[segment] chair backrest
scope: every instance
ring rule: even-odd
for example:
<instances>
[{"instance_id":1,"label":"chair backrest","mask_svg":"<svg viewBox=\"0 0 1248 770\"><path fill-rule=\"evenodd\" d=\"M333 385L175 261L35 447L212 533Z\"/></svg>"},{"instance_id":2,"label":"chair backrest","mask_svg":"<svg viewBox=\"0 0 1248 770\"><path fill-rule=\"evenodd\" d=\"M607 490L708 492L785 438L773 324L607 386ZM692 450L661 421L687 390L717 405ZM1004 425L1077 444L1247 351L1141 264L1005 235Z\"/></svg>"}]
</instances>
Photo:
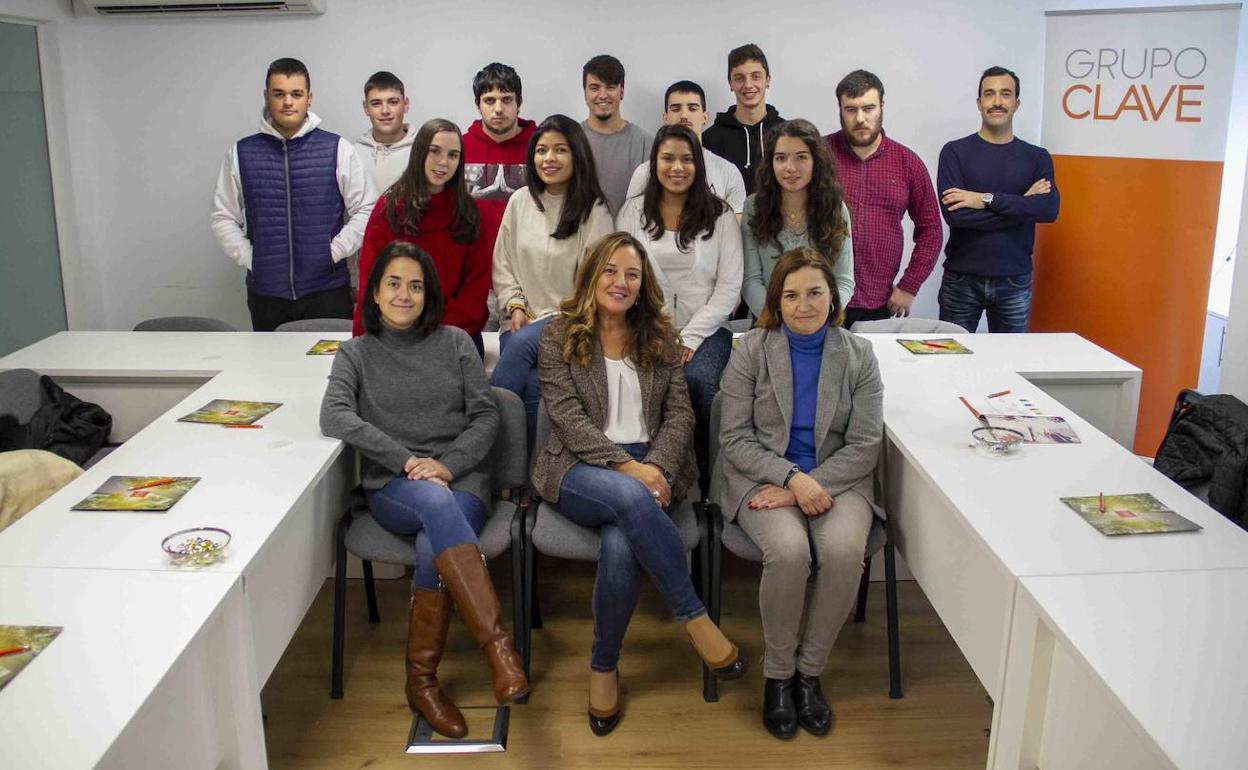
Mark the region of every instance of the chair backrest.
<instances>
[{"instance_id":1,"label":"chair backrest","mask_svg":"<svg viewBox=\"0 0 1248 770\"><path fill-rule=\"evenodd\" d=\"M149 319L141 322L134 327L134 331L141 332L209 331L216 332L234 332L238 330L227 322L212 318L188 316L174 316Z\"/></svg>"},{"instance_id":2,"label":"chair backrest","mask_svg":"<svg viewBox=\"0 0 1248 770\"><path fill-rule=\"evenodd\" d=\"M353 323L351 319L331 318L316 318L314 319L304 319L286 322L276 327L276 331L281 332L349 332L353 330Z\"/></svg>"},{"instance_id":3,"label":"chair backrest","mask_svg":"<svg viewBox=\"0 0 1248 770\"><path fill-rule=\"evenodd\" d=\"M28 423L41 404L40 373L27 369L13 369L0 372L0 414L14 415L21 424Z\"/></svg>"},{"instance_id":4,"label":"chair backrest","mask_svg":"<svg viewBox=\"0 0 1248 770\"><path fill-rule=\"evenodd\" d=\"M527 486L528 464L526 441L526 418L523 402L517 394L500 387L492 387L492 392L499 411L499 428L488 458L492 487L496 491Z\"/></svg>"},{"instance_id":5,"label":"chair backrest","mask_svg":"<svg viewBox=\"0 0 1248 770\"><path fill-rule=\"evenodd\" d=\"M545 406L544 399L540 399L539 404L536 425L534 446L533 450L536 457L537 452L542 451L544 447L551 428L550 420Z\"/></svg>"},{"instance_id":6,"label":"chair backrest","mask_svg":"<svg viewBox=\"0 0 1248 770\"><path fill-rule=\"evenodd\" d=\"M949 334L963 334L968 333L966 329L957 324L935 319L905 317L868 321L860 321L852 325L850 330L856 334L871 333L926 333Z\"/></svg>"}]
</instances>

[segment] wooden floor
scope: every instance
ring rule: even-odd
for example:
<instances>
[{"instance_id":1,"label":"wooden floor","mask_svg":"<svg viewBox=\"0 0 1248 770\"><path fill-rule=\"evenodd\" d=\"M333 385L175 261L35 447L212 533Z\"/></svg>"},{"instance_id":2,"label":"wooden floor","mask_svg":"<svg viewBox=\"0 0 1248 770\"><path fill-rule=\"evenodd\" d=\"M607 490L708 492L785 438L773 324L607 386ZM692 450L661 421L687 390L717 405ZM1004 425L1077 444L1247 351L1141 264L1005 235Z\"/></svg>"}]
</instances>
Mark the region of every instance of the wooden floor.
<instances>
[{"instance_id":1,"label":"wooden floor","mask_svg":"<svg viewBox=\"0 0 1248 770\"><path fill-rule=\"evenodd\" d=\"M604 739L590 733L585 715L588 654L593 635L589 599L594 565L546 559L539 565L545 628L534 631L533 693L529 704L512 708L508 749L503 755L411 756L404 754L411 718L403 694L403 663L409 583L406 579L378 581L381 624L368 625L361 581L352 581L348 591L345 698L337 701L328 698L332 610L332 580L326 583L262 693L269 758L272 768L582 768L903 768L983 768L992 706L966 662L914 581L899 583L904 699L888 699L883 583L873 583L866 623L846 623L822 682L837 717L832 733L821 739L800 732L790 743L774 739L761 727L761 630L757 605L758 567L725 557L723 625L728 635L751 654L752 670L742 681L721 683L719 703L703 702L698 658L666 613L659 595L647 585L627 636L620 668L626 703L623 723ZM439 677L459 706L490 704L487 667L457 617ZM507 556L491 566L508 618L510 585Z\"/></svg>"}]
</instances>

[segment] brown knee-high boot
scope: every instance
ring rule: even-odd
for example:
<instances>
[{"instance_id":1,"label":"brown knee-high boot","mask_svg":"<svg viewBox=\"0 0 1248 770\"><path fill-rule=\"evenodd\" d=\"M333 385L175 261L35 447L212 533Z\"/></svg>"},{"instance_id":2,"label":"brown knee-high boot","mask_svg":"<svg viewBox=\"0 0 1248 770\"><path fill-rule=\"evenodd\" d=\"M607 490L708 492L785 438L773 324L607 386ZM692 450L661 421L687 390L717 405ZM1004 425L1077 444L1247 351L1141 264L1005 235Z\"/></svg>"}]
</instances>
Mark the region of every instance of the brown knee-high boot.
<instances>
[{"instance_id":1,"label":"brown knee-high boot","mask_svg":"<svg viewBox=\"0 0 1248 770\"><path fill-rule=\"evenodd\" d=\"M411 599L406 664L407 676L405 690L409 707L422 715L437 732L450 738L460 738L467 734L467 725L461 712L441 691L435 674L446 643L451 610L450 599L443 590L415 589Z\"/></svg>"},{"instance_id":2,"label":"brown knee-high boot","mask_svg":"<svg viewBox=\"0 0 1248 770\"><path fill-rule=\"evenodd\" d=\"M485 565L484 559L475 543L466 543L445 549L435 557L435 567L452 597L464 622L479 644L492 671L493 692L498 704L508 704L528 692L529 686L520 657L514 650L510 637L501 627L499 602Z\"/></svg>"}]
</instances>

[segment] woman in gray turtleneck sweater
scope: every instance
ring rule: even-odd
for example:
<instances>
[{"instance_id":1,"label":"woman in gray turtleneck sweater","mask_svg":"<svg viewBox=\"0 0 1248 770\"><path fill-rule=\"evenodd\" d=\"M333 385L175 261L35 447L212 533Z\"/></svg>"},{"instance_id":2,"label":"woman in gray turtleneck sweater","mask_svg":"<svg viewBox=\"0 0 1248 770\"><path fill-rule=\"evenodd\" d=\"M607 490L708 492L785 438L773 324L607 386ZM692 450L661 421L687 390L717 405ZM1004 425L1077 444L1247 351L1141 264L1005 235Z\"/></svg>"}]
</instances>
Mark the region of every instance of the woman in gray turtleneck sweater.
<instances>
[{"instance_id":1,"label":"woman in gray turtleneck sweater","mask_svg":"<svg viewBox=\"0 0 1248 770\"><path fill-rule=\"evenodd\" d=\"M484 652L492 670L494 695L500 704L511 702L528 691L527 678L509 637L501 628L498 600L478 547L477 535L486 520L490 495L489 470L484 464L498 428L498 414L477 352L466 332L441 324L445 302L431 257L415 245L394 241L381 251L368 277L360 308L366 333L341 344L330 374L320 417L323 434L345 441L361 452L363 485L374 517L387 530L410 537L426 533L418 542L408 634L406 693L410 708L421 713L435 730L450 737L462 737L468 731L462 714L439 689L435 674L446 640L451 607L444 585Z\"/></svg>"}]
</instances>

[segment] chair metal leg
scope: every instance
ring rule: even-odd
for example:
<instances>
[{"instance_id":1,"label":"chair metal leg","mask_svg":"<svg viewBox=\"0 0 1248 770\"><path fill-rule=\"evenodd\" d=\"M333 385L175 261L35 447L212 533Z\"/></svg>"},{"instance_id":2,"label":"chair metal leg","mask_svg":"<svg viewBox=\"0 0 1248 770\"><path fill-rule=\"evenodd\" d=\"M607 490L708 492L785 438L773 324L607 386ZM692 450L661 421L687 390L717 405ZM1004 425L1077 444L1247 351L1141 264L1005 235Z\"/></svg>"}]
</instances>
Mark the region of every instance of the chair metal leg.
<instances>
[{"instance_id":1,"label":"chair metal leg","mask_svg":"<svg viewBox=\"0 0 1248 770\"><path fill-rule=\"evenodd\" d=\"M340 700L343 696L343 665L345 638L346 561L347 557L345 542L346 533L350 526L352 516L349 510L340 520L336 529L335 548L335 567L334 610L330 698Z\"/></svg>"},{"instance_id":2,"label":"chair metal leg","mask_svg":"<svg viewBox=\"0 0 1248 770\"><path fill-rule=\"evenodd\" d=\"M722 577L722 519L718 508L713 504L709 504L704 507L707 526L707 539L704 578L708 597L707 606L708 614L713 622L718 625L720 621ZM718 681L707 665L703 664L703 696L705 702L718 702Z\"/></svg>"},{"instance_id":3,"label":"chair metal leg","mask_svg":"<svg viewBox=\"0 0 1248 770\"><path fill-rule=\"evenodd\" d=\"M513 633L515 644L523 662L526 677L530 676L530 652L531 634L528 629L527 595L525 571L527 546L524 536L525 521L528 514L528 502L518 504L511 523L512 600L513 616ZM520 704L527 703L530 695L527 693L515 701ZM517 493L516 500L520 499Z\"/></svg>"},{"instance_id":4,"label":"chair metal leg","mask_svg":"<svg viewBox=\"0 0 1248 770\"><path fill-rule=\"evenodd\" d=\"M522 612L524 620L524 638L522 644L523 650L522 655L526 673L531 673L532 639L532 630L540 625L540 618L536 617L536 610L534 605L535 579L535 550L532 540L532 532L539 500L532 499L524 516L522 553L523 563L523 601Z\"/></svg>"},{"instance_id":5,"label":"chair metal leg","mask_svg":"<svg viewBox=\"0 0 1248 770\"><path fill-rule=\"evenodd\" d=\"M540 594L536 577L536 563L538 559L538 554L535 549L530 548L530 553L526 554L529 565L529 595L530 624L533 629L543 629L543 624L540 601ZM530 546L532 542L530 538L529 542Z\"/></svg>"},{"instance_id":6,"label":"chair metal leg","mask_svg":"<svg viewBox=\"0 0 1248 770\"><path fill-rule=\"evenodd\" d=\"M374 578L373 566L371 561L367 560L362 560L362 565L368 610L368 619L370 624L377 624L380 620Z\"/></svg>"},{"instance_id":7,"label":"chair metal leg","mask_svg":"<svg viewBox=\"0 0 1248 770\"><path fill-rule=\"evenodd\" d=\"M866 557L864 563L864 567L857 593L856 608L854 616L854 622L860 623L865 621L866 613L866 606L870 577L872 558Z\"/></svg>"},{"instance_id":8,"label":"chair metal leg","mask_svg":"<svg viewBox=\"0 0 1248 770\"><path fill-rule=\"evenodd\" d=\"M894 548L890 540L884 548L886 587L889 660L890 698L898 699L903 697L900 667L900 648L897 603L896 574Z\"/></svg>"}]
</instances>

